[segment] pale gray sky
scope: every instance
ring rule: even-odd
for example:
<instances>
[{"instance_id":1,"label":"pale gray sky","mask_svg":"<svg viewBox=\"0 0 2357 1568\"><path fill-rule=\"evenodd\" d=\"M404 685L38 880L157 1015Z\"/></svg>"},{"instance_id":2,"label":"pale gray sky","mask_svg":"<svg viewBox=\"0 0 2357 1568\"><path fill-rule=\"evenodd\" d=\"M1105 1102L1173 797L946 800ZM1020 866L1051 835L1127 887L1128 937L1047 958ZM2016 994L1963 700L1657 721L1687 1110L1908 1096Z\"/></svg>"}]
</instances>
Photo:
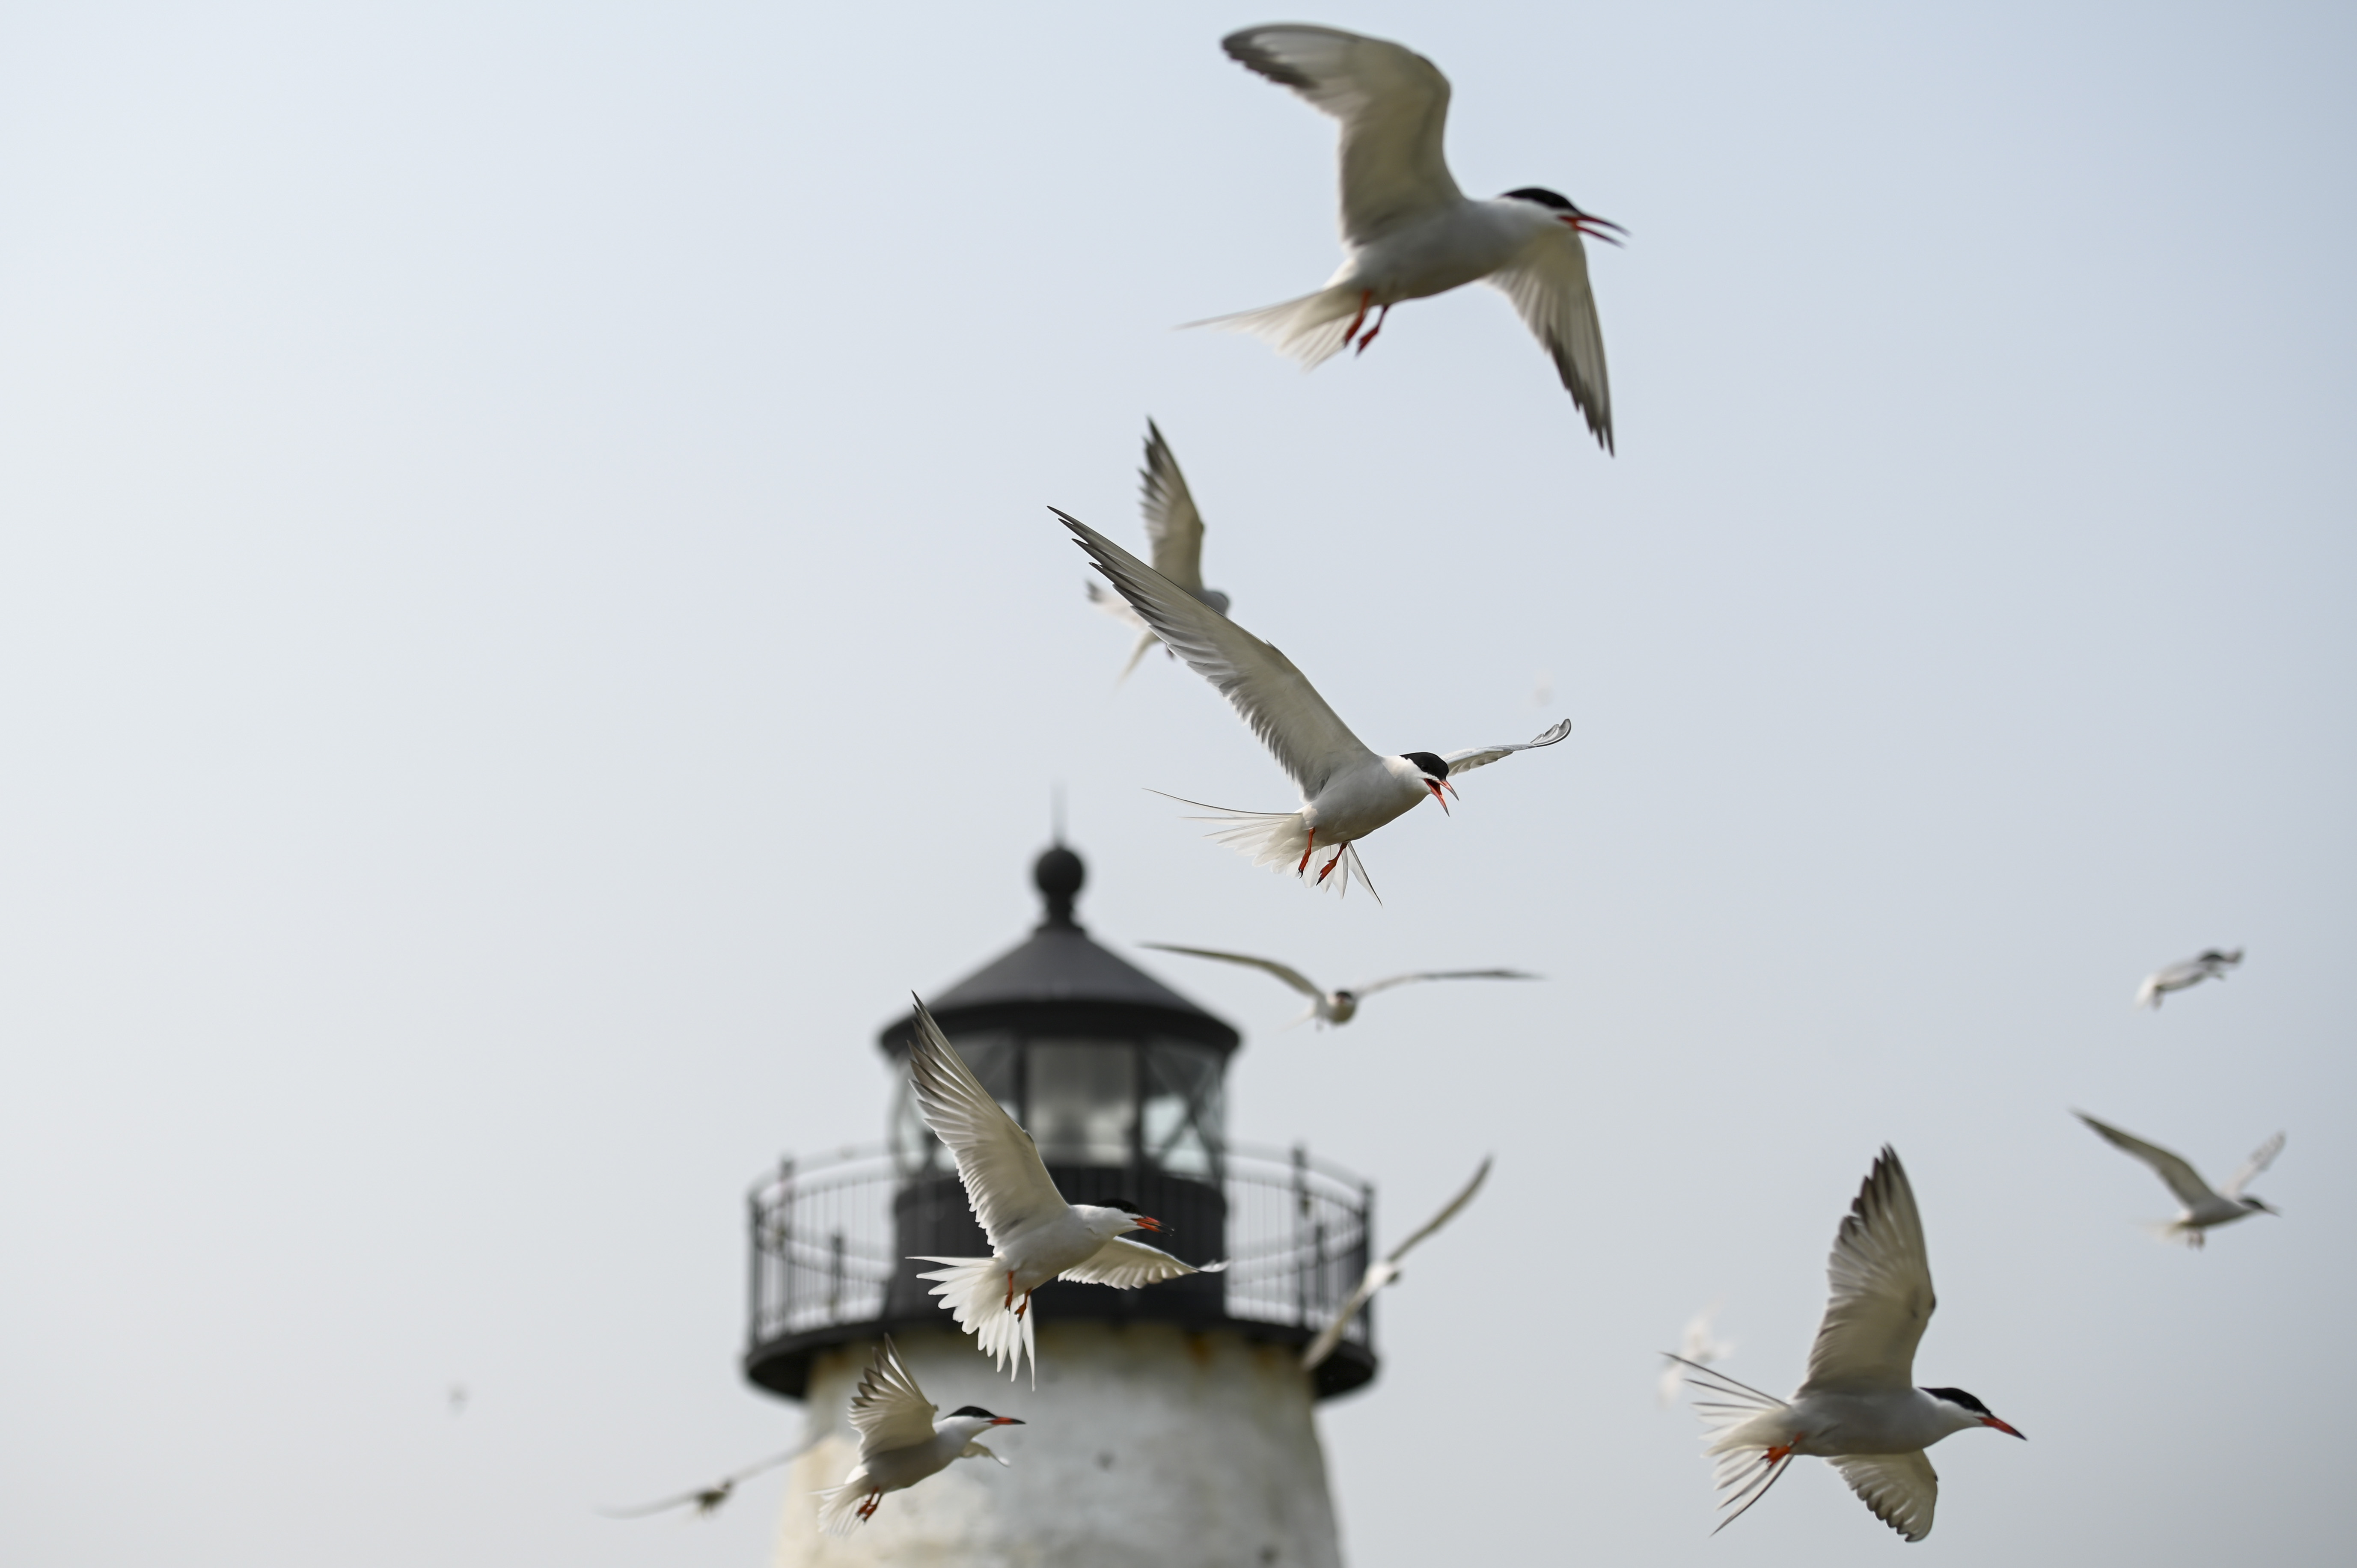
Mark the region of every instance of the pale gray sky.
<instances>
[{"instance_id":1,"label":"pale gray sky","mask_svg":"<svg viewBox=\"0 0 2357 1568\"><path fill-rule=\"evenodd\" d=\"M2350 254L2356 20L2331 5L1358 5L1309 16L1411 42L1455 80L1450 159L1470 191L1546 184L1632 231L1595 263L1621 446L1601 456L1503 300L1480 289L1399 310L1372 354L1304 376L1256 342L1169 328L1307 291L1333 266L1331 125L1218 53L1222 32L1286 12L1183 5L92 5L0 14L0 973L1 1544L17 1563L745 1565L764 1561L780 1495L768 1478L709 1527L608 1523L590 1511L694 1485L791 1442L799 1415L739 1382L742 1187L771 1158L880 1136L888 1092L874 1029L1020 935L1053 781L1067 787L1092 929L1248 1030L1232 1084L1237 1133L1313 1147L1378 1179L1394 1232L1496 1152L1491 1187L1386 1304L1383 1381L1323 1417L1354 1568L1555 1555L1568 1534L1601 1562L1840 1565L1899 1548L1819 1465L1716 1541L1693 1418L1654 1409L1652 1352L1717 1295L1737 1375L1780 1390L1798 1379L1834 1226L1880 1142L1900 1147L1924 1205L1942 1303L1918 1371L1977 1392L2032 1440L1953 1439L1932 1558L2319 1561L2336 1540L2357 1233L2357 1077L2341 991L2357 942ZM1049 502L1133 540L1135 448L1148 413L1170 435L1211 521L1207 575L1386 751L1518 739L1568 713L1567 744L1475 776L1454 819L1419 811L1365 846L1386 904L1319 898L1209 843L1146 786L1241 806L1291 804L1286 782L1203 683L1158 658L1113 693L1125 635L1089 610ZM2135 1229L2170 1207L2157 1183L2068 1118L2074 1104L2176 1147L2218 1176L2278 1126L2291 1141L2261 1190L2283 1208L2185 1255ZM1128 948L1146 939L1266 950L1337 979L1433 964L1532 967L1550 984L1404 991L1342 1032L1275 1034L1293 1003L1264 978ZM2140 975L2212 942L2248 945L2235 978L2133 1015Z\"/></svg>"}]
</instances>

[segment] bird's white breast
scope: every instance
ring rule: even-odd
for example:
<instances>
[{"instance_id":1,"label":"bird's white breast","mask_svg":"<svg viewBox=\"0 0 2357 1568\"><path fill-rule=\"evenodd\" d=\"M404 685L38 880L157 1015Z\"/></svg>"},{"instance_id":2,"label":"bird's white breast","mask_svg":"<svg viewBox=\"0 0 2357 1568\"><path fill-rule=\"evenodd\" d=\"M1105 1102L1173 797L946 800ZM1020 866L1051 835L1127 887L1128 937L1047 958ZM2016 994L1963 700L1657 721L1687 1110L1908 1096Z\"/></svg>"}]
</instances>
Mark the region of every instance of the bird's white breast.
<instances>
[{"instance_id":1,"label":"bird's white breast","mask_svg":"<svg viewBox=\"0 0 2357 1568\"><path fill-rule=\"evenodd\" d=\"M1534 240L1556 225L1522 202L1463 200L1406 225L1352 252L1332 282L1372 289L1378 303L1431 296L1478 280L1509 264Z\"/></svg>"}]
</instances>

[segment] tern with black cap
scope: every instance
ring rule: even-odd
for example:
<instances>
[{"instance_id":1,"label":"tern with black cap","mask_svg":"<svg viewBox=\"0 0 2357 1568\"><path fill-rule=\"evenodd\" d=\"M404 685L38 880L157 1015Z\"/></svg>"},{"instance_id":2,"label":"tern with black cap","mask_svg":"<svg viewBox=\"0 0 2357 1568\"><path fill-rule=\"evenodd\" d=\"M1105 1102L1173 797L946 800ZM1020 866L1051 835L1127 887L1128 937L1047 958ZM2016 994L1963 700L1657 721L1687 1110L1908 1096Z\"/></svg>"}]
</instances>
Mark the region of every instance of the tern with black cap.
<instances>
[{"instance_id":1,"label":"tern with black cap","mask_svg":"<svg viewBox=\"0 0 2357 1568\"><path fill-rule=\"evenodd\" d=\"M1079 520L1050 508L1109 581L1169 649L1223 694L1293 779L1304 803L1292 812L1259 812L1207 806L1222 827L1211 835L1252 857L1255 865L1278 863L1307 877L1314 856L1326 856L1316 873L1317 885L1345 890L1353 872L1365 882L1355 843L1432 797L1446 812L1453 778L1521 751L1553 746L1571 733L1567 718L1524 743L1501 745L1441 754L1420 750L1388 756L1375 754L1352 733L1288 658Z\"/></svg>"},{"instance_id":2,"label":"tern with black cap","mask_svg":"<svg viewBox=\"0 0 2357 1568\"><path fill-rule=\"evenodd\" d=\"M1791 1400L1781 1400L1690 1361L1695 1387L1715 1397L1695 1402L1696 1412L1712 1430L1706 1453L1717 1457L1716 1482L1727 1494L1720 1506L1736 1509L1718 1528L1723 1529L1764 1496L1797 1455L1824 1456L1878 1517L1911 1542L1932 1531L1939 1480L1923 1450L1952 1434L1981 1426L2022 1438L1976 1397L1958 1388L1912 1385L1915 1351L1936 1305L1919 1208L1896 1151L1885 1146L1840 1227L1829 1260L1830 1298L1802 1384Z\"/></svg>"},{"instance_id":3,"label":"tern with black cap","mask_svg":"<svg viewBox=\"0 0 2357 1568\"><path fill-rule=\"evenodd\" d=\"M1312 1019L1337 1026L1351 1022L1366 998L1383 991L1411 983L1474 979L1535 980L1543 977L1524 972L1504 969L1409 972L1347 988L1325 991L1297 970L1274 960L1228 951L1148 941L1144 947L1263 970L1312 1000L1309 1008L1291 1022L1297 1024Z\"/></svg>"},{"instance_id":4,"label":"tern with black cap","mask_svg":"<svg viewBox=\"0 0 2357 1568\"><path fill-rule=\"evenodd\" d=\"M931 1292L1002 1369L1012 1362L1011 1381L1028 1357L1036 1383L1036 1321L1028 1313L1033 1291L1054 1279L1133 1289L1189 1274L1224 1271L1225 1262L1198 1266L1124 1237L1131 1230L1167 1231L1165 1225L1126 1203L1102 1205L1067 1203L1042 1161L1033 1139L982 1085L920 1000L915 1004L909 1070L917 1105L927 1126L952 1153L972 1211L994 1251L988 1258L918 1257L945 1266L917 1277L938 1283Z\"/></svg>"},{"instance_id":5,"label":"tern with black cap","mask_svg":"<svg viewBox=\"0 0 2357 1568\"><path fill-rule=\"evenodd\" d=\"M2151 1167L2183 1206L2178 1217L2158 1227L2162 1236L2198 1250L2203 1247L2207 1230L2259 1213L2280 1213L2263 1199L2244 1191L2248 1182L2267 1169L2285 1144L2285 1134L2279 1131L2264 1143L2223 1188L2213 1190L2185 1158L2078 1111L2072 1113L2104 1140Z\"/></svg>"},{"instance_id":6,"label":"tern with black cap","mask_svg":"<svg viewBox=\"0 0 2357 1568\"><path fill-rule=\"evenodd\" d=\"M1620 226L1593 216L1552 189L1526 186L1483 201L1466 198L1448 171L1442 145L1451 85L1432 61L1395 43L1328 27L1289 24L1251 27L1226 37L1222 46L1239 64L1294 91L1340 124L1340 221L1346 259L1322 289L1275 306L1195 323L1254 333L1312 368L1355 342L1361 353L1378 336L1391 306L1484 280L1503 291L1555 362L1561 380L1599 445L1611 451L1613 434L1609 381L1583 237L1617 244Z\"/></svg>"},{"instance_id":7,"label":"tern with black cap","mask_svg":"<svg viewBox=\"0 0 2357 1568\"><path fill-rule=\"evenodd\" d=\"M970 1404L939 1419L888 1337L863 1377L846 1412L862 1442L859 1461L842 1485L820 1492L820 1528L829 1535L846 1536L874 1515L885 1493L910 1487L962 1458L990 1458L1003 1466L1009 1463L975 1439L992 1427L1026 1423Z\"/></svg>"},{"instance_id":8,"label":"tern with black cap","mask_svg":"<svg viewBox=\"0 0 2357 1568\"><path fill-rule=\"evenodd\" d=\"M1140 469L1141 506L1153 567L1223 616L1232 603L1226 592L1203 586L1200 561L1205 526L1179 466L1158 427L1149 419L1144 467ZM1092 580L1084 585L1091 603L1141 634L1115 684L1124 682L1158 639L1126 602Z\"/></svg>"}]
</instances>

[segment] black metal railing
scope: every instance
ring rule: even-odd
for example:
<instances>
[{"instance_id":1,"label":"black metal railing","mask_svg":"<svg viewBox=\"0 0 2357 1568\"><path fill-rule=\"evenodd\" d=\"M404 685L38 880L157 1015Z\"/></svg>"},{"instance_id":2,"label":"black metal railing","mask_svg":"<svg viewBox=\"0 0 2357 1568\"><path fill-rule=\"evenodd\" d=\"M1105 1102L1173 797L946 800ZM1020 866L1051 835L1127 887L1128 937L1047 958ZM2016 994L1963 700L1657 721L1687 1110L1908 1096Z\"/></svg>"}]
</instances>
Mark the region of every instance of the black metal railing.
<instances>
[{"instance_id":1,"label":"black metal railing","mask_svg":"<svg viewBox=\"0 0 2357 1568\"><path fill-rule=\"evenodd\" d=\"M749 1194L751 1251L748 1349L830 1327L879 1321L904 1262L896 1244L893 1200L903 1183L887 1148L852 1148L810 1162L785 1161ZM1297 1148L1287 1151L1229 1145L1223 1152L1226 1248L1231 1267L1221 1276L1228 1318L1314 1331L1331 1320L1362 1275L1369 1262L1372 1186ZM1361 1315L1347 1333L1349 1341L1372 1351L1370 1315Z\"/></svg>"}]
</instances>

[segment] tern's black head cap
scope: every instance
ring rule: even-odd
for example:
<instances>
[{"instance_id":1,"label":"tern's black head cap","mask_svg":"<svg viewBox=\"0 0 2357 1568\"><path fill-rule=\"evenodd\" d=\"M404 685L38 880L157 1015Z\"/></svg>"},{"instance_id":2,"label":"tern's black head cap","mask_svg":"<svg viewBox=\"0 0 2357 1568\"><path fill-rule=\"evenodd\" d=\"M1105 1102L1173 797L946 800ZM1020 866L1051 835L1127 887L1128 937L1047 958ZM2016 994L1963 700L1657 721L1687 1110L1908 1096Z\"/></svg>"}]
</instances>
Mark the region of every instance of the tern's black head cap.
<instances>
[{"instance_id":1,"label":"tern's black head cap","mask_svg":"<svg viewBox=\"0 0 2357 1568\"><path fill-rule=\"evenodd\" d=\"M974 1417L993 1420L997 1419L994 1413L979 1406L967 1405L950 1412L951 1418Z\"/></svg>"},{"instance_id":2,"label":"tern's black head cap","mask_svg":"<svg viewBox=\"0 0 2357 1568\"><path fill-rule=\"evenodd\" d=\"M1988 1407L1974 1395L1961 1389L1942 1387L1938 1388L1923 1388L1922 1391L1983 1416L1991 1415Z\"/></svg>"},{"instance_id":3,"label":"tern's black head cap","mask_svg":"<svg viewBox=\"0 0 2357 1568\"><path fill-rule=\"evenodd\" d=\"M1576 213L1580 210L1567 199L1556 192L1544 188L1530 187L1518 188L1505 193L1502 199L1527 200L1560 211Z\"/></svg>"},{"instance_id":4,"label":"tern's black head cap","mask_svg":"<svg viewBox=\"0 0 2357 1568\"><path fill-rule=\"evenodd\" d=\"M1428 776L1437 779L1446 779L1449 772L1448 764L1437 755L1425 751L1402 754L1403 758L1414 764Z\"/></svg>"},{"instance_id":5,"label":"tern's black head cap","mask_svg":"<svg viewBox=\"0 0 2357 1568\"><path fill-rule=\"evenodd\" d=\"M1108 1200L1101 1206L1115 1208L1135 1216L1146 1213L1137 1204L1126 1198L1114 1198Z\"/></svg>"}]
</instances>

